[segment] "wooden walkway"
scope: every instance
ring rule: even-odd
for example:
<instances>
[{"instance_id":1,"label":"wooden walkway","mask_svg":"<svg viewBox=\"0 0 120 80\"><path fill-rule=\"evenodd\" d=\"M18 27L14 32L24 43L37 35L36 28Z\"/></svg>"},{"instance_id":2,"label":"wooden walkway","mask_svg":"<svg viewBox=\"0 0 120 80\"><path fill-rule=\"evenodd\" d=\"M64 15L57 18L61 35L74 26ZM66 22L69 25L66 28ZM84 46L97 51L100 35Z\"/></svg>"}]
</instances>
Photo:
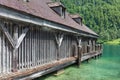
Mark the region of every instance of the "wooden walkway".
<instances>
[{"instance_id":1,"label":"wooden walkway","mask_svg":"<svg viewBox=\"0 0 120 80\"><path fill-rule=\"evenodd\" d=\"M23 71L13 73L9 74L5 74L1 76L0 75L0 80L9 80L7 79L12 80L14 77L14 80L20 80L33 79L44 75L52 72L63 68L68 66L72 64L75 64L77 60L77 58L76 57L72 57L70 58L63 59L61 60L55 61L51 63L45 64L41 66L35 67L37 68L30 69ZM93 52L95 53L90 53L92 54L82 56L81 61L81 62L92 58L95 57L96 57L102 54L101 52Z\"/></svg>"},{"instance_id":2,"label":"wooden walkway","mask_svg":"<svg viewBox=\"0 0 120 80\"><path fill-rule=\"evenodd\" d=\"M81 61L84 61L91 58L101 55L101 53L100 52L96 52L96 53L89 54L85 56L82 56Z\"/></svg>"},{"instance_id":3,"label":"wooden walkway","mask_svg":"<svg viewBox=\"0 0 120 80\"><path fill-rule=\"evenodd\" d=\"M47 71L42 71L37 73L37 77L36 74L33 74L29 76L29 78L41 77L39 76L41 76L49 73L63 68L68 66L72 64L75 64L77 60L77 58L71 57L71 59L69 58L70 59L59 60L63 62L66 61L68 62L66 62L57 66L55 66L46 70ZM102 55L102 51L98 51L94 52L88 55L84 56L82 56L81 61L82 62L92 58L97 57L101 55ZM24 77L23 79L27 79L28 77ZM69 60L70 61L68 61L68 60ZM61 62L60 61L60 63L61 63Z\"/></svg>"}]
</instances>

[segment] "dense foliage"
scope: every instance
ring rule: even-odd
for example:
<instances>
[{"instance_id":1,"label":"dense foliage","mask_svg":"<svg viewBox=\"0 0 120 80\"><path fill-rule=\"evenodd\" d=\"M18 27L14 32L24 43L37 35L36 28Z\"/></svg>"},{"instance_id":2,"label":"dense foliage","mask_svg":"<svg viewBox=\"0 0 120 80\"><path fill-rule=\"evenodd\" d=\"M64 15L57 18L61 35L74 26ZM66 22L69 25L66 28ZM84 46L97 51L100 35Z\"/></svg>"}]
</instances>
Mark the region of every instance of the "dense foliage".
<instances>
[{"instance_id":1,"label":"dense foliage","mask_svg":"<svg viewBox=\"0 0 120 80\"><path fill-rule=\"evenodd\" d=\"M92 29L97 33L100 35L100 39L98 40L105 40L103 41L112 40L120 37L120 0L53 0L56 1L60 1L64 4L70 14L71 13L75 14L77 13L81 15L79 16L82 16L84 20L84 24L85 24Z\"/></svg>"},{"instance_id":2,"label":"dense foliage","mask_svg":"<svg viewBox=\"0 0 120 80\"><path fill-rule=\"evenodd\" d=\"M120 38L118 39L117 39L110 41L105 42L105 44L116 45L120 45Z\"/></svg>"}]
</instances>

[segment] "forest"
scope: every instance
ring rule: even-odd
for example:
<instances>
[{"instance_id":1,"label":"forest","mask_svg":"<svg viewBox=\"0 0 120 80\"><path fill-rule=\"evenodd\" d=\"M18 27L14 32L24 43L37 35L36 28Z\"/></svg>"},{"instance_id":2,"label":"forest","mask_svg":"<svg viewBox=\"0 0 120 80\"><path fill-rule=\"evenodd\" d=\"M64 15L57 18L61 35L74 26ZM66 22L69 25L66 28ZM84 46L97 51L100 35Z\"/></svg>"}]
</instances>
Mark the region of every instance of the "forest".
<instances>
[{"instance_id":1,"label":"forest","mask_svg":"<svg viewBox=\"0 0 120 80\"><path fill-rule=\"evenodd\" d=\"M55 1L59 1L66 7L68 12L74 14L79 14L83 19L83 23L96 32L100 36L98 41L101 42L103 42L113 40L119 38L120 38L120 0L52 0Z\"/></svg>"}]
</instances>

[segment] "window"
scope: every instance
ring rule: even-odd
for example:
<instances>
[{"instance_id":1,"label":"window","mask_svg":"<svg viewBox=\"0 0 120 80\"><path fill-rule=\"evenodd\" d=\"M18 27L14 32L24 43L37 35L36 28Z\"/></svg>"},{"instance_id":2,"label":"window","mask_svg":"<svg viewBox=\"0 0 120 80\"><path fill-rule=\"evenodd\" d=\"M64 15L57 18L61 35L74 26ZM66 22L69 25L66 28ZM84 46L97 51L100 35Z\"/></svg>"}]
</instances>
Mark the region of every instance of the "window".
<instances>
[{"instance_id":1,"label":"window","mask_svg":"<svg viewBox=\"0 0 120 80\"><path fill-rule=\"evenodd\" d=\"M82 25L82 19L80 18L73 18L78 24Z\"/></svg>"},{"instance_id":2,"label":"window","mask_svg":"<svg viewBox=\"0 0 120 80\"><path fill-rule=\"evenodd\" d=\"M73 15L70 15L73 20L82 26L82 18L77 14Z\"/></svg>"},{"instance_id":3,"label":"window","mask_svg":"<svg viewBox=\"0 0 120 80\"><path fill-rule=\"evenodd\" d=\"M24 0L22 1L28 2L31 0Z\"/></svg>"},{"instance_id":4,"label":"window","mask_svg":"<svg viewBox=\"0 0 120 80\"><path fill-rule=\"evenodd\" d=\"M48 4L57 14L63 18L65 18L66 10L66 9L60 2L56 2L54 3L50 3Z\"/></svg>"}]
</instances>

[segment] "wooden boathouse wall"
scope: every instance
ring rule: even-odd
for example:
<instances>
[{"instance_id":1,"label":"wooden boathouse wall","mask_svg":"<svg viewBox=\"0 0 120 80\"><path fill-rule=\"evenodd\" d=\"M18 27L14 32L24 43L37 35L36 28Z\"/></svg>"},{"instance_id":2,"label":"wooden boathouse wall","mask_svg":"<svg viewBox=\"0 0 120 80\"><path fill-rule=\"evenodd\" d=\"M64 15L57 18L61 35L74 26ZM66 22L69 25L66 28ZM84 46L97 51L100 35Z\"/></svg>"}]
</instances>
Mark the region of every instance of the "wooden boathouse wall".
<instances>
[{"instance_id":1,"label":"wooden boathouse wall","mask_svg":"<svg viewBox=\"0 0 120 80\"><path fill-rule=\"evenodd\" d=\"M57 32L53 31L47 31L42 29L35 26L29 26L22 24L16 24L12 22L6 21L2 21L0 26L0 64L0 73L5 73L10 72L13 70L14 72L14 69L21 70L27 69L38 66L48 63L50 63L59 59L63 59L71 57L77 56L76 47L77 49L77 43L75 37L67 33L64 33L63 40L62 42L59 51L57 48L56 38L55 34L57 34ZM15 38L17 35L17 43L15 42ZM17 48L16 52L14 54L14 50L16 48ZM13 46L13 45L14 42L16 46L15 48ZM13 43L12 44L12 39L13 41ZM8 39L10 38L11 40Z\"/></svg>"},{"instance_id":2,"label":"wooden boathouse wall","mask_svg":"<svg viewBox=\"0 0 120 80\"><path fill-rule=\"evenodd\" d=\"M6 74L6 73L8 74L12 72L16 72L23 71L25 70L34 68L45 65L46 64L53 63L57 61L67 59L72 58L72 57L77 59L79 57L78 52L79 41L78 41L76 36L70 33L65 32L57 30L52 29L54 30L45 29L42 26L30 25L18 22L14 22L9 20L2 19L4 20L0 20L0 75ZM81 57L94 53L95 53L95 51L101 50L100 46L98 45L96 45L96 39L92 38L82 37L80 37L80 41L82 38L81 44L82 48Z\"/></svg>"},{"instance_id":3,"label":"wooden boathouse wall","mask_svg":"<svg viewBox=\"0 0 120 80\"><path fill-rule=\"evenodd\" d=\"M49 21L39 18L31 16L33 15L28 16L28 14L22 14L16 11L0 6L0 79L5 78L11 78L11 75L13 79L16 78L25 76L33 74L40 71L44 71L48 69L53 69L52 71L62 68L71 64L73 64L72 62L80 64L80 62L95 56L101 53L102 47L96 42L97 38L95 35L90 34L65 26ZM55 67L58 66L59 66L59 68ZM46 71L46 72L50 72L51 71ZM67 63L66 65L63 63ZM56 68L54 69L52 68L54 67Z\"/></svg>"}]
</instances>

